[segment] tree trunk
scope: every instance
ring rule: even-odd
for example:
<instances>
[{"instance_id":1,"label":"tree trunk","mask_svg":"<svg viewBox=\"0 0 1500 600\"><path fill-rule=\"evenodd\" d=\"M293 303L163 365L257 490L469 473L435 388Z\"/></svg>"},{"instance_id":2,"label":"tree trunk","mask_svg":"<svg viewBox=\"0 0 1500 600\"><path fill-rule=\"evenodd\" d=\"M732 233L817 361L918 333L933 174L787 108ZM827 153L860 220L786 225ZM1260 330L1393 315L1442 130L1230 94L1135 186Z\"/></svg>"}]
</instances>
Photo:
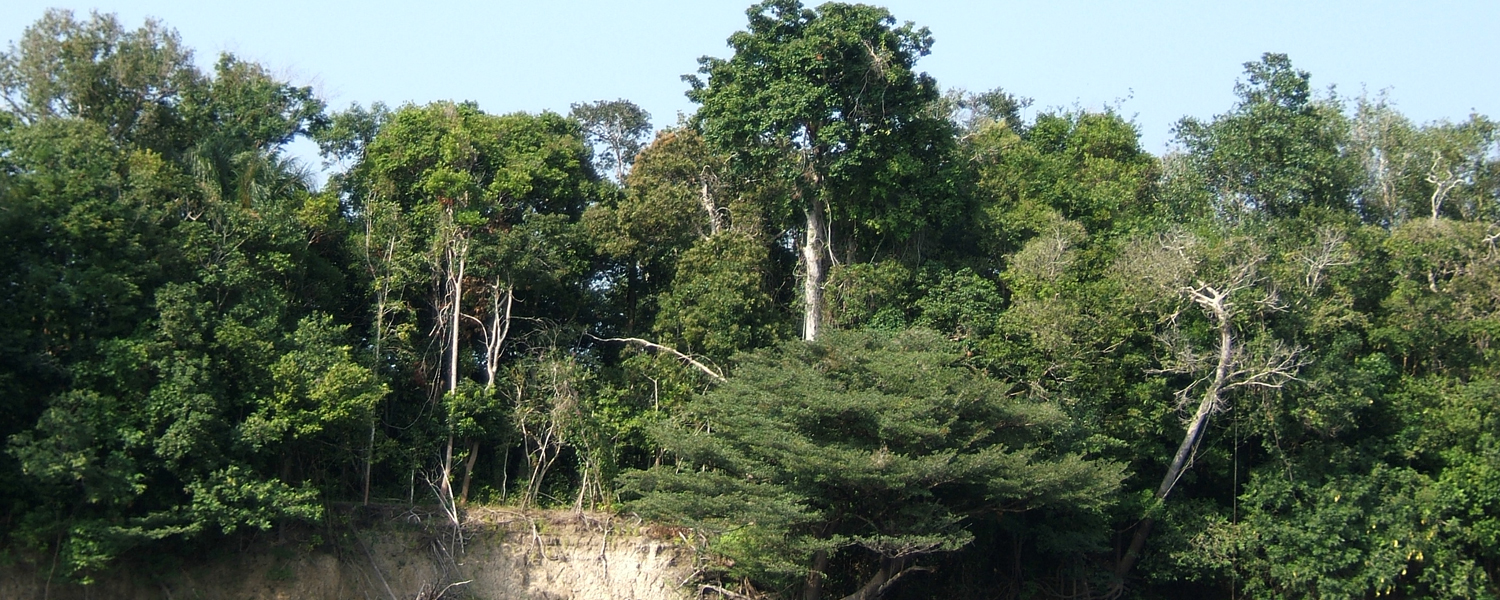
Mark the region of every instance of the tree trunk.
<instances>
[{"instance_id":1,"label":"tree trunk","mask_svg":"<svg viewBox=\"0 0 1500 600\"><path fill-rule=\"evenodd\" d=\"M363 504L368 506L370 497L370 491L371 475L373 456L373 446L376 429L376 423L373 415L369 424L369 435L364 459L363 480Z\"/></svg>"},{"instance_id":2,"label":"tree trunk","mask_svg":"<svg viewBox=\"0 0 1500 600\"><path fill-rule=\"evenodd\" d=\"M449 249L449 270L451 297L449 320L448 357L448 393L453 394L457 392L459 364L460 319L462 315L462 299L467 247L464 239L456 233ZM452 416L450 411L448 426L449 430L441 470L441 494L444 500L451 499L453 495L451 486L454 442L452 428Z\"/></svg>"},{"instance_id":3,"label":"tree trunk","mask_svg":"<svg viewBox=\"0 0 1500 600\"><path fill-rule=\"evenodd\" d=\"M454 246L450 251L451 302L449 319L448 370L448 392L455 392L458 384L458 371L459 337L460 320L462 313L461 303L462 299L464 273L466 262L466 248L462 247L462 239L454 239Z\"/></svg>"},{"instance_id":4,"label":"tree trunk","mask_svg":"<svg viewBox=\"0 0 1500 600\"><path fill-rule=\"evenodd\" d=\"M907 571L905 557L898 557L894 558L883 558L880 569L858 590L841 600L874 600L883 596L889 590L892 583Z\"/></svg>"},{"instance_id":5,"label":"tree trunk","mask_svg":"<svg viewBox=\"0 0 1500 600\"><path fill-rule=\"evenodd\" d=\"M824 550L819 550L814 553L812 568L809 572L804 587L803 600L821 600L823 578L828 566L828 553Z\"/></svg>"},{"instance_id":6,"label":"tree trunk","mask_svg":"<svg viewBox=\"0 0 1500 600\"><path fill-rule=\"evenodd\" d=\"M371 258L370 244L373 233L373 224L366 215L365 257L369 274L376 283L376 300L372 370L378 378L382 373L383 342L385 329L385 317L389 304L389 296L391 292L389 274L382 278L381 273ZM378 423L377 411L372 411L368 425L369 432L363 466L363 504L368 505L370 496L373 449ZM380 264L388 269L393 260L396 239L393 235L388 242L385 252Z\"/></svg>"},{"instance_id":7,"label":"tree trunk","mask_svg":"<svg viewBox=\"0 0 1500 600\"><path fill-rule=\"evenodd\" d=\"M1223 294L1216 294L1198 302L1208 309L1216 322L1220 337L1218 360L1213 379L1205 393L1178 449L1154 496L1157 502L1163 502L1171 492L1203 434L1212 414L1221 402L1221 393L1230 378L1233 358L1234 341L1231 319ZM1130 545L1116 568L1117 586L1123 585L1124 578L1138 562L1147 539L1154 525L1154 519L1146 516L1137 527Z\"/></svg>"},{"instance_id":8,"label":"tree trunk","mask_svg":"<svg viewBox=\"0 0 1500 600\"><path fill-rule=\"evenodd\" d=\"M803 341L815 341L821 332L825 312L824 285L827 275L827 251L828 242L825 236L827 221L824 205L816 199L812 199L805 208L806 218L806 228L802 254L805 271L803 284L804 302Z\"/></svg>"},{"instance_id":9,"label":"tree trunk","mask_svg":"<svg viewBox=\"0 0 1500 600\"><path fill-rule=\"evenodd\" d=\"M460 496L460 502L467 503L473 471L480 446L479 441L475 440L470 443L469 450L469 454L465 462L464 474L461 487Z\"/></svg>"},{"instance_id":10,"label":"tree trunk","mask_svg":"<svg viewBox=\"0 0 1500 600\"><path fill-rule=\"evenodd\" d=\"M502 502L507 501L508 495L508 479L510 448L505 447L500 450L501 459L500 474L500 498Z\"/></svg>"},{"instance_id":11,"label":"tree trunk","mask_svg":"<svg viewBox=\"0 0 1500 600\"><path fill-rule=\"evenodd\" d=\"M700 200L708 218L710 236L718 234L722 227L722 219L716 202L713 197L711 187L711 175L707 167L704 167L700 174Z\"/></svg>"},{"instance_id":12,"label":"tree trunk","mask_svg":"<svg viewBox=\"0 0 1500 600\"><path fill-rule=\"evenodd\" d=\"M503 345L507 339L510 328L514 295L513 286L507 285L504 290L504 309L502 313L500 300L501 282L498 277L492 288L491 322L485 330L485 358L486 388L492 391L495 385L500 361L502 357Z\"/></svg>"}]
</instances>

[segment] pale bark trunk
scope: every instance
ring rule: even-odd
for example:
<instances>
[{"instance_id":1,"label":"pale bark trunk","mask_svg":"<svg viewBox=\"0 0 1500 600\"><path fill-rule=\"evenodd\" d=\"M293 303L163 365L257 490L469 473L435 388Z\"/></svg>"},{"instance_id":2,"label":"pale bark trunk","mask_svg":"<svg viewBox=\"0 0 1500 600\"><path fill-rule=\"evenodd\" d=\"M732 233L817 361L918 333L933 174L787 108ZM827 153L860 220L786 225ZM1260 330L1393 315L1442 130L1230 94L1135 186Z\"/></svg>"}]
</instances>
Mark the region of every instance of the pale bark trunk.
<instances>
[{"instance_id":1,"label":"pale bark trunk","mask_svg":"<svg viewBox=\"0 0 1500 600\"><path fill-rule=\"evenodd\" d=\"M457 238L454 242L455 247L450 250L451 291L452 295L449 318L448 361L449 365L448 382L448 392L455 392L458 384L458 364L460 319L462 315L462 300L464 272L466 264L466 248L462 248L462 240Z\"/></svg>"},{"instance_id":2,"label":"pale bark trunk","mask_svg":"<svg viewBox=\"0 0 1500 600\"><path fill-rule=\"evenodd\" d=\"M513 300L513 286L507 286L504 292L505 299L502 313L500 298L500 282L498 278L494 285L493 290L491 313L491 322L485 333L486 357L485 367L486 371L486 388L493 390L496 381L503 345L507 338L511 323Z\"/></svg>"},{"instance_id":3,"label":"pale bark trunk","mask_svg":"<svg viewBox=\"0 0 1500 600\"><path fill-rule=\"evenodd\" d=\"M1199 302L1209 310L1217 322L1220 338L1218 360L1213 379L1204 395L1181 443L1155 494L1155 499L1160 502L1165 500L1175 485L1203 434L1212 414L1221 403L1221 393L1228 382L1232 366L1234 342L1231 319L1221 294L1216 302L1209 303ZM1154 518L1146 517L1138 525L1127 551L1115 569L1119 583L1138 562L1154 523Z\"/></svg>"},{"instance_id":4,"label":"pale bark trunk","mask_svg":"<svg viewBox=\"0 0 1500 600\"><path fill-rule=\"evenodd\" d=\"M369 427L369 432L364 460L363 479L363 504L368 506L370 498L370 492L371 476L373 453L373 446L376 430L376 423L374 418L372 417Z\"/></svg>"},{"instance_id":5,"label":"pale bark trunk","mask_svg":"<svg viewBox=\"0 0 1500 600\"><path fill-rule=\"evenodd\" d=\"M1436 223L1441 213L1441 209L1447 194L1459 184L1460 179L1453 174L1451 169L1445 167L1440 174L1438 170L1442 162L1439 154L1434 151L1434 162L1424 179L1435 186L1430 198L1431 212L1431 221Z\"/></svg>"},{"instance_id":6,"label":"pale bark trunk","mask_svg":"<svg viewBox=\"0 0 1500 600\"><path fill-rule=\"evenodd\" d=\"M459 331L462 308L463 283L465 271L467 245L463 239L456 235L449 249L449 264L451 299L449 319L448 360L448 394L456 393L458 384L459 358ZM451 482L452 476L454 442L450 417L448 438L446 442L440 482L443 499L453 498Z\"/></svg>"},{"instance_id":7,"label":"pale bark trunk","mask_svg":"<svg viewBox=\"0 0 1500 600\"><path fill-rule=\"evenodd\" d=\"M706 166L700 174L700 200L708 218L710 236L718 234L722 228L722 219L719 213L719 208L711 193L711 176Z\"/></svg>"},{"instance_id":8,"label":"pale bark trunk","mask_svg":"<svg viewBox=\"0 0 1500 600\"><path fill-rule=\"evenodd\" d=\"M384 279L370 258L370 242L373 235L373 224L366 220L366 231L365 253L368 270L376 282L376 301L374 337L374 361L372 369L379 378L381 371L380 366L383 361L383 342L385 329L384 318L389 306L390 285L389 274ZM369 505L373 456L373 446L378 423L376 413L372 412L368 425L368 437L363 466L363 504ZM393 235L388 242L382 263L388 270L393 259L396 239Z\"/></svg>"},{"instance_id":9,"label":"pale bark trunk","mask_svg":"<svg viewBox=\"0 0 1500 600\"><path fill-rule=\"evenodd\" d=\"M803 341L815 341L821 333L825 311L824 286L827 274L827 255L828 241L825 237L827 222L824 205L819 201L814 199L806 205L806 228L802 254L805 270L803 285L804 301Z\"/></svg>"},{"instance_id":10,"label":"pale bark trunk","mask_svg":"<svg viewBox=\"0 0 1500 600\"><path fill-rule=\"evenodd\" d=\"M487 327L480 321L481 327L484 331L486 388L492 391L496 383L502 348L510 330L513 300L513 287L507 287L504 292L504 307L502 313L500 296L501 292L500 282L497 278L492 290L491 321ZM469 453L464 464L464 471L459 496L459 502L467 503L473 471L478 456L479 440L470 440ZM456 389L456 354L449 359L454 361L455 368L450 372L450 390ZM451 465L452 436L450 435L448 464ZM464 267L460 262L459 271L461 280ZM456 352L456 336L454 336L452 349ZM457 296L461 298L461 287Z\"/></svg>"}]
</instances>

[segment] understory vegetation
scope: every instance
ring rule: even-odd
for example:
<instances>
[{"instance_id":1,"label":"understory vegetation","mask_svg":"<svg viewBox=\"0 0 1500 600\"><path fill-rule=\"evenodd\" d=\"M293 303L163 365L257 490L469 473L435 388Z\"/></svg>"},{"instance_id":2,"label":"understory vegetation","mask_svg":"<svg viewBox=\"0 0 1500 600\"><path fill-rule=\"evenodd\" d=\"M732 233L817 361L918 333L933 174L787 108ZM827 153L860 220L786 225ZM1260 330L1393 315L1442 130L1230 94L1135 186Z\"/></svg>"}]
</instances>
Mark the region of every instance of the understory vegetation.
<instances>
[{"instance_id":1,"label":"understory vegetation","mask_svg":"<svg viewBox=\"0 0 1500 600\"><path fill-rule=\"evenodd\" d=\"M700 576L715 592L760 598L1494 598L1500 595L1500 322L1500 128L1485 116L1415 124L1383 96L1337 97L1279 53L1246 62L1233 105L1213 118L1180 120L1174 150L1158 157L1141 149L1136 125L1114 110L1036 109L1011 92L945 90L917 67L933 36L875 6L769 0L752 7L726 58L704 58L687 91L698 111L653 133L649 115L626 100L574 104L570 113L488 115L473 103L328 108L315 94L227 53L205 72L171 29L154 21L132 30L111 16L47 12L0 59L0 473L0 556L39 561L55 579L88 583L134 552L187 554L232 536L326 519L333 504L435 504L454 520L480 502L615 511L689 530L710 558ZM295 138L316 140L333 171L322 186L286 150Z\"/></svg>"}]
</instances>

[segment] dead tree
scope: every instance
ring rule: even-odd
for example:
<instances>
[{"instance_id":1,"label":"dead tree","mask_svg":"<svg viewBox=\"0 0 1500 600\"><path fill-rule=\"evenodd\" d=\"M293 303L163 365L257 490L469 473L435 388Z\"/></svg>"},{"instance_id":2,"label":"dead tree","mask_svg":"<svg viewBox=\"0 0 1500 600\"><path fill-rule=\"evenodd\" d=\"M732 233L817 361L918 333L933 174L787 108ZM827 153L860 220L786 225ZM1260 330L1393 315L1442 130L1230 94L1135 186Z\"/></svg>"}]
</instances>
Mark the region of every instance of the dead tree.
<instances>
[{"instance_id":1,"label":"dead tree","mask_svg":"<svg viewBox=\"0 0 1500 600\"><path fill-rule=\"evenodd\" d=\"M1214 414L1227 410L1226 395L1241 388L1279 389L1293 380L1304 363L1299 350L1273 339L1252 344L1236 328L1236 319L1281 309L1274 291L1265 288L1257 268L1266 258L1252 247L1248 253L1231 260L1211 282L1199 277L1201 259L1196 256L1202 245L1189 235L1163 239L1153 257L1131 257L1150 260L1147 278L1176 300L1177 308L1164 319L1169 326L1162 337L1169 351L1162 368L1152 372L1192 375L1196 378L1176 393L1179 409L1197 408L1186 422L1186 431L1153 497L1158 505L1165 501L1188 466ZM1123 593L1125 578L1138 562L1154 523L1154 517L1146 516L1138 523L1127 550L1116 566L1116 583L1109 596ZM1217 335L1210 352L1201 352L1181 333L1176 324L1184 311L1195 306L1208 319Z\"/></svg>"}]
</instances>

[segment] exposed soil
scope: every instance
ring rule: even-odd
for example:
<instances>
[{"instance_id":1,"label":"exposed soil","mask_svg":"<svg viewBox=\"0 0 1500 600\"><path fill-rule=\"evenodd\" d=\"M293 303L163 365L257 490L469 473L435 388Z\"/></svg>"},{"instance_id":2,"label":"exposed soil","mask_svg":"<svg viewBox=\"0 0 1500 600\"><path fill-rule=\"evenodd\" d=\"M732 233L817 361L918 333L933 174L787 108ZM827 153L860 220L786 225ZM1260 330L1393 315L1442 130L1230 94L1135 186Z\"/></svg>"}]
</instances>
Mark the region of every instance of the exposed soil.
<instances>
[{"instance_id":1,"label":"exposed soil","mask_svg":"<svg viewBox=\"0 0 1500 600\"><path fill-rule=\"evenodd\" d=\"M180 600L396 600L475 599L680 600L693 594L684 586L694 573L694 553L667 531L643 527L634 519L606 514L479 507L467 511L461 535L437 513L410 507L346 507L323 529L263 536L276 539L251 540L244 549L218 549L195 559L160 561L138 555L90 585L46 580L50 563L43 560L0 568L0 598L8 600Z\"/></svg>"}]
</instances>

